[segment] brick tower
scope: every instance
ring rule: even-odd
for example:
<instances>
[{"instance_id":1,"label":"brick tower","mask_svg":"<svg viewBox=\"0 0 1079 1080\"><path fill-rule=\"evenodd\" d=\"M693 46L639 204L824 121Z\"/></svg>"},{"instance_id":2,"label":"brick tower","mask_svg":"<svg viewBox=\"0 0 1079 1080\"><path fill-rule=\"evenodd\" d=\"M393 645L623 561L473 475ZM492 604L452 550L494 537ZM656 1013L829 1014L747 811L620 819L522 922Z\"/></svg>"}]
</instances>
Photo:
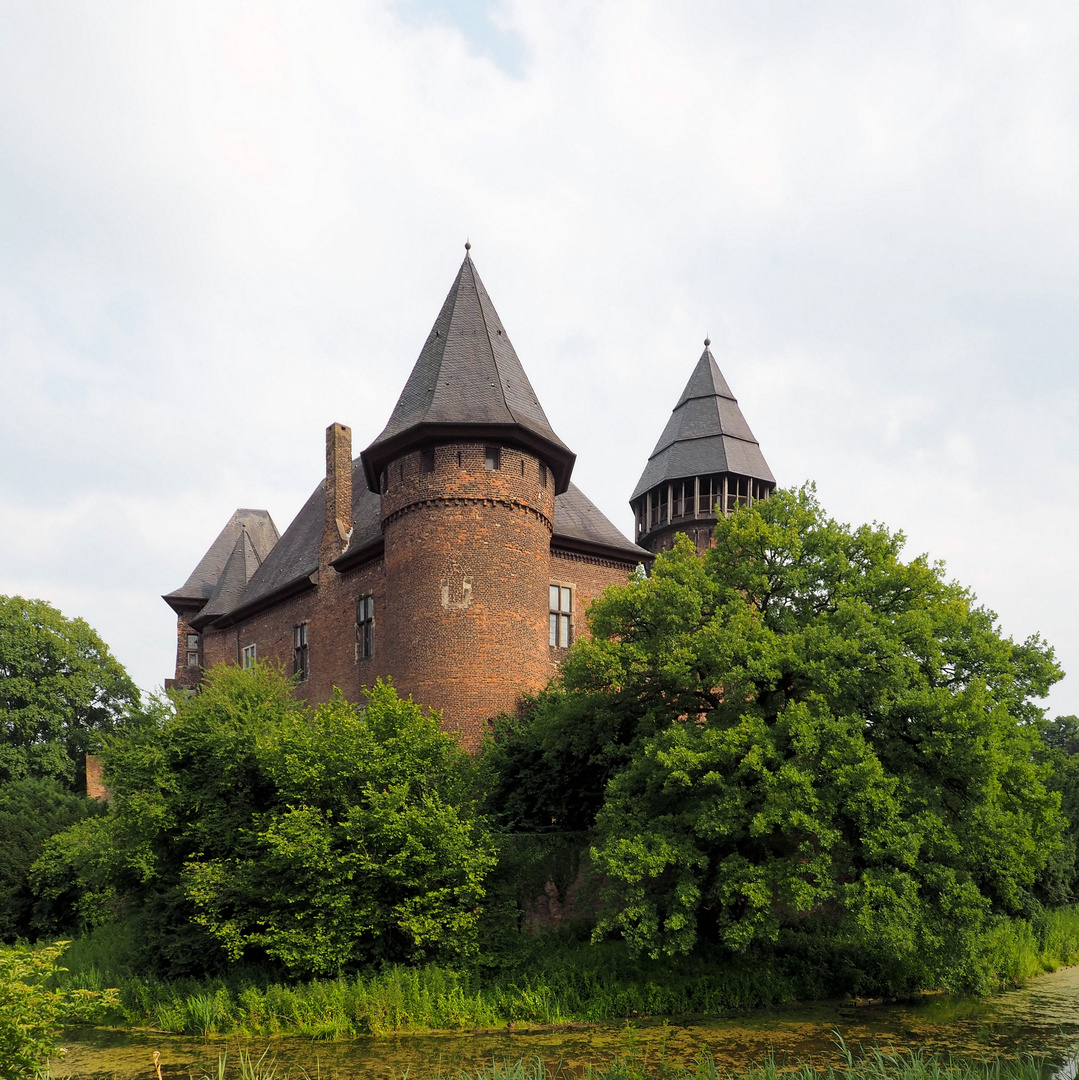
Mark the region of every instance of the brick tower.
<instances>
[{"instance_id":1,"label":"brick tower","mask_svg":"<svg viewBox=\"0 0 1079 1080\"><path fill-rule=\"evenodd\" d=\"M398 690L445 711L447 724L460 730L466 745L478 745L486 717L514 708L522 691L539 690L553 673L548 635L552 534L556 496L567 491L575 456L552 430L467 251L465 259L384 431L360 454L368 487L380 495L386 593L393 600L380 615L380 630Z\"/></svg>"},{"instance_id":2,"label":"brick tower","mask_svg":"<svg viewBox=\"0 0 1079 1080\"><path fill-rule=\"evenodd\" d=\"M709 339L705 339L705 348L655 448L629 501L635 516L635 540L653 553L671 546L677 532L686 533L702 549L709 545L719 514L729 514L738 507L768 497L776 482L748 425L711 352Z\"/></svg>"}]
</instances>

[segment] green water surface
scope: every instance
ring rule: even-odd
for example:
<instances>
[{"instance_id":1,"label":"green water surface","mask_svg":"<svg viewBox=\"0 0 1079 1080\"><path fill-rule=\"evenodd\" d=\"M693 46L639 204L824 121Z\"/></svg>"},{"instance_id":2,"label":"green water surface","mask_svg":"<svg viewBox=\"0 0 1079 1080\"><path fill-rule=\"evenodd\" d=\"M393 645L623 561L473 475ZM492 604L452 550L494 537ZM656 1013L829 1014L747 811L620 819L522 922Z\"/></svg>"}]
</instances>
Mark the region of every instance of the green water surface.
<instances>
[{"instance_id":1,"label":"green water surface","mask_svg":"<svg viewBox=\"0 0 1079 1080\"><path fill-rule=\"evenodd\" d=\"M628 1025L605 1024L553 1029L519 1027L513 1030L363 1037L331 1042L282 1037L273 1039L197 1038L143 1032L132 1034L96 1029L68 1033L66 1057L53 1065L53 1076L92 1080L108 1077L154 1079L152 1052L159 1050L165 1080L216 1075L217 1060L224 1050L235 1062L241 1049L257 1058L267 1049L276 1060L279 1080L287 1073L297 1078L302 1070L329 1080L356 1077L446 1077L488 1063L540 1056L550 1065L562 1063L577 1070L632 1055L651 1061L688 1062L708 1050L725 1069L740 1070L773 1054L781 1061L835 1062L834 1031L839 1030L850 1047L917 1048L946 1055L979 1058L1036 1054L1064 1066L1060 1080L1075 1080L1074 1060L1079 1050L1079 966L1034 979L1028 986L985 999L931 995L916 1003L862 1005L822 1002L705 1020L640 1020Z\"/></svg>"}]
</instances>

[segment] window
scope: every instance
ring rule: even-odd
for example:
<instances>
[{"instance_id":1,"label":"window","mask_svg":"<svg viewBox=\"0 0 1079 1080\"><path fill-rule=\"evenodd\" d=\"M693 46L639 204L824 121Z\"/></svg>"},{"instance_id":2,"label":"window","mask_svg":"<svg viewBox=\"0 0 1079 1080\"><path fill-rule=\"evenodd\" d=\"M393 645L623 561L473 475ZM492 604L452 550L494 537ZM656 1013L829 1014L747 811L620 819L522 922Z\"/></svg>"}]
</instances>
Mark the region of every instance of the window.
<instances>
[{"instance_id":1,"label":"window","mask_svg":"<svg viewBox=\"0 0 1079 1080\"><path fill-rule=\"evenodd\" d=\"M496 447L485 447L485 467L489 470L496 470L500 469L501 463L501 456L500 449Z\"/></svg>"},{"instance_id":2,"label":"window","mask_svg":"<svg viewBox=\"0 0 1079 1080\"><path fill-rule=\"evenodd\" d=\"M374 596L369 594L357 599L356 612L356 658L367 658L373 656L374 612Z\"/></svg>"},{"instance_id":3,"label":"window","mask_svg":"<svg viewBox=\"0 0 1079 1080\"><path fill-rule=\"evenodd\" d=\"M382 494L386 493L388 488L387 475L386 471L382 470L380 477L380 490Z\"/></svg>"},{"instance_id":4,"label":"window","mask_svg":"<svg viewBox=\"0 0 1079 1080\"><path fill-rule=\"evenodd\" d=\"M187 654L187 667L195 667L199 666L199 646L200 642L198 633L188 633L186 636Z\"/></svg>"},{"instance_id":5,"label":"window","mask_svg":"<svg viewBox=\"0 0 1079 1080\"><path fill-rule=\"evenodd\" d=\"M248 669L253 667L256 662L256 644L252 644L242 648L242 665L243 669Z\"/></svg>"},{"instance_id":6,"label":"window","mask_svg":"<svg viewBox=\"0 0 1079 1080\"><path fill-rule=\"evenodd\" d=\"M294 627L294 674L302 681L307 679L309 674L309 660L307 632L308 628L307 623L303 623Z\"/></svg>"},{"instance_id":7,"label":"window","mask_svg":"<svg viewBox=\"0 0 1079 1080\"><path fill-rule=\"evenodd\" d=\"M548 472L546 464L541 462L539 466L540 487L547 488L547 474Z\"/></svg>"},{"instance_id":8,"label":"window","mask_svg":"<svg viewBox=\"0 0 1079 1080\"><path fill-rule=\"evenodd\" d=\"M551 584L549 590L550 602L549 643L551 647L562 648L568 648L571 642L572 590L569 586Z\"/></svg>"},{"instance_id":9,"label":"window","mask_svg":"<svg viewBox=\"0 0 1079 1080\"><path fill-rule=\"evenodd\" d=\"M433 449L420 451L420 472L426 474L435 472L435 451Z\"/></svg>"}]
</instances>

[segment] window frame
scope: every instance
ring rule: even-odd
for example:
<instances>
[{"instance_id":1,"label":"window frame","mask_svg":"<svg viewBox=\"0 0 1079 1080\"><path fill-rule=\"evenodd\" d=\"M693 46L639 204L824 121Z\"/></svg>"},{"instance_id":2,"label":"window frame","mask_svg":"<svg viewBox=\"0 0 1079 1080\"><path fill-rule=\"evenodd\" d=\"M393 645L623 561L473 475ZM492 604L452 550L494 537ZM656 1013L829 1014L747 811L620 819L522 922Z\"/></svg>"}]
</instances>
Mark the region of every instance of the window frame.
<instances>
[{"instance_id":1,"label":"window frame","mask_svg":"<svg viewBox=\"0 0 1079 1080\"><path fill-rule=\"evenodd\" d=\"M574 643L575 584L552 580L549 584L549 601L548 644L551 649L566 650Z\"/></svg>"},{"instance_id":2,"label":"window frame","mask_svg":"<svg viewBox=\"0 0 1079 1080\"><path fill-rule=\"evenodd\" d=\"M356 598L356 617L355 626L356 630L355 657L357 661L363 659L370 659L374 654L375 610L375 597L373 593L366 593Z\"/></svg>"},{"instance_id":3,"label":"window frame","mask_svg":"<svg viewBox=\"0 0 1079 1080\"><path fill-rule=\"evenodd\" d=\"M300 682L308 680L310 673L310 664L308 638L308 623L306 621L294 625L293 629L294 651L294 667L293 674L298 677Z\"/></svg>"},{"instance_id":4,"label":"window frame","mask_svg":"<svg viewBox=\"0 0 1079 1080\"><path fill-rule=\"evenodd\" d=\"M241 648L241 665L243 670L248 670L254 667L257 662L257 643L252 643Z\"/></svg>"}]
</instances>

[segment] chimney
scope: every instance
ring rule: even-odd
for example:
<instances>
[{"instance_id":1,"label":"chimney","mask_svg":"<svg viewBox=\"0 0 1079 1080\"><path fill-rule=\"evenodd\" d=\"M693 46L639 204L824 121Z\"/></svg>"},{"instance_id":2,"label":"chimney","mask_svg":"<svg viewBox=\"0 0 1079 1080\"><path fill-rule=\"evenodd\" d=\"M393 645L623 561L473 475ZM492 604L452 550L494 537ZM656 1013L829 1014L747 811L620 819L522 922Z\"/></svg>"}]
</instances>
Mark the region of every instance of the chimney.
<instances>
[{"instance_id":1,"label":"chimney","mask_svg":"<svg viewBox=\"0 0 1079 1080\"><path fill-rule=\"evenodd\" d=\"M352 470L351 431L349 427L334 422L326 430L326 516L322 547L326 563L330 561L345 550L352 527Z\"/></svg>"}]
</instances>

